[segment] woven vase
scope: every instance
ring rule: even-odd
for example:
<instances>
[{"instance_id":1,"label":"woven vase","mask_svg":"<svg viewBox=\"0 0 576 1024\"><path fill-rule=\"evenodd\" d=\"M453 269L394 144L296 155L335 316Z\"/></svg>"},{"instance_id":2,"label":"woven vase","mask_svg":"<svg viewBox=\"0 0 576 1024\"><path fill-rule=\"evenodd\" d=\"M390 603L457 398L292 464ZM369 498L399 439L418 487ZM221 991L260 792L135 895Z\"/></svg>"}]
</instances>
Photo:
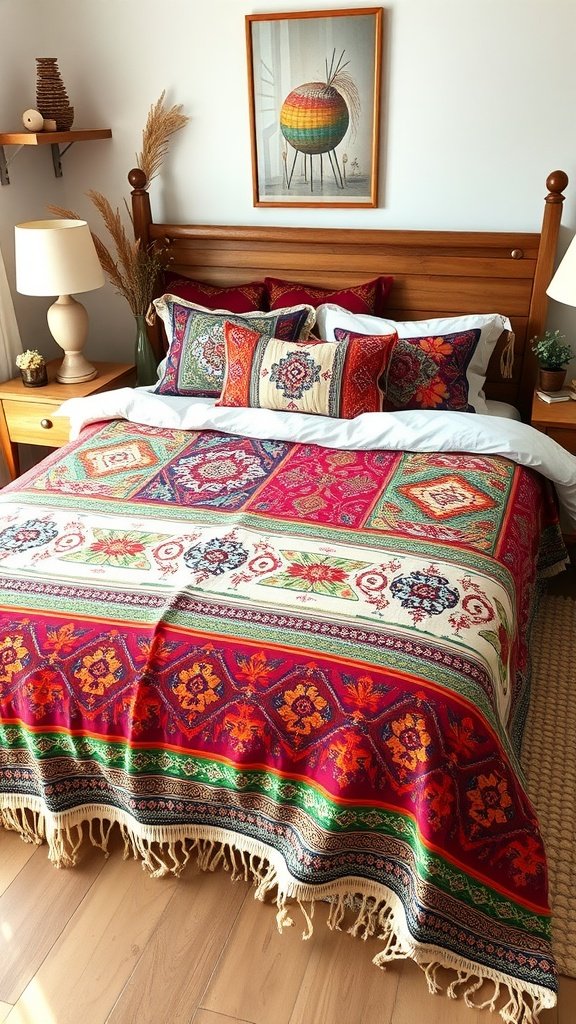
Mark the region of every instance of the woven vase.
<instances>
[{"instance_id":1,"label":"woven vase","mask_svg":"<svg viewBox=\"0 0 576 1024\"><path fill-rule=\"evenodd\" d=\"M58 68L57 58L47 57L36 58L37 71L36 88L36 108L42 115L44 119L55 121L57 130L66 131L70 129L74 120L74 109L71 105Z\"/></svg>"}]
</instances>

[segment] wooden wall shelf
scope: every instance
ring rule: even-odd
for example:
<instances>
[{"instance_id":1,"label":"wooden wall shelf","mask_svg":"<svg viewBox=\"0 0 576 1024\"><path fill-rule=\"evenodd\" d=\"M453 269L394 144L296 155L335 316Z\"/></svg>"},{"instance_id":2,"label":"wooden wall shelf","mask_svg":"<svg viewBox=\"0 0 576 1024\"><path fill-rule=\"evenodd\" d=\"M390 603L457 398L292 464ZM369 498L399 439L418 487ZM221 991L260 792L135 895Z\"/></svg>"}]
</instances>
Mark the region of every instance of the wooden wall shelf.
<instances>
[{"instance_id":1,"label":"wooden wall shelf","mask_svg":"<svg viewBox=\"0 0 576 1024\"><path fill-rule=\"evenodd\" d=\"M55 177L62 177L61 158L75 142L108 139L112 137L112 129L87 129L78 130L47 132L16 132L0 133L0 178L2 186L10 184L8 169L8 161L5 155L4 146L16 146L18 151L23 146L34 146L51 145ZM11 159L14 159L15 152Z\"/></svg>"}]
</instances>

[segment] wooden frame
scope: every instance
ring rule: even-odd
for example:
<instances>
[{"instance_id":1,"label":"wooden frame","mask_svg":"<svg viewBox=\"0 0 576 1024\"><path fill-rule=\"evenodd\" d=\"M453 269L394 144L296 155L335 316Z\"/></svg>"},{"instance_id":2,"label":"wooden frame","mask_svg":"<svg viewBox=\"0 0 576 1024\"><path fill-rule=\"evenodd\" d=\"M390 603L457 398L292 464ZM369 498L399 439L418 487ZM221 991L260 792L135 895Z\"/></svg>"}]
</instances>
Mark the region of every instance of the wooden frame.
<instances>
[{"instance_id":1,"label":"wooden frame","mask_svg":"<svg viewBox=\"0 0 576 1024\"><path fill-rule=\"evenodd\" d=\"M382 34L382 7L306 12L246 15L253 191L254 206L373 207L377 206Z\"/></svg>"},{"instance_id":2,"label":"wooden frame","mask_svg":"<svg viewBox=\"0 0 576 1024\"><path fill-rule=\"evenodd\" d=\"M290 228L242 226L154 224L144 173L137 169L130 172L134 229L144 245L157 240L163 245L172 270L215 285L229 285L272 276L335 289L363 282L381 274L392 274L395 279L387 310L392 319L412 320L469 313L496 312L510 316L515 334L515 356L512 379L502 379L500 357L506 336L499 343L488 366L486 396L514 404L528 420L538 365L527 342L544 330L548 300L545 292L553 273L567 175L561 170L548 175L541 233ZM159 357L163 353L164 343L159 323L151 331L151 340Z\"/></svg>"}]
</instances>

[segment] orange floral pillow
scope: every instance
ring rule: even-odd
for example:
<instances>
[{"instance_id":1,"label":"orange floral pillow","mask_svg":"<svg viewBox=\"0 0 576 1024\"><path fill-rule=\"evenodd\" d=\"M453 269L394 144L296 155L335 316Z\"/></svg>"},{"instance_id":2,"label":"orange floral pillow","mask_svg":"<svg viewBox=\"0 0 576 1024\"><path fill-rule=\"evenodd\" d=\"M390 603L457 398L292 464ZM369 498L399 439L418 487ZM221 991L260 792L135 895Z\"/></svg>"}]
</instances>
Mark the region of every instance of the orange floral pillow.
<instances>
[{"instance_id":1,"label":"orange floral pillow","mask_svg":"<svg viewBox=\"0 0 576 1024\"><path fill-rule=\"evenodd\" d=\"M426 337L399 338L393 350L388 369L383 406L383 411L392 411L416 409L432 409L469 412L475 412L474 408L469 402L469 383L467 377L467 369L479 341L480 330L473 329L451 334L433 335ZM335 327L334 334L338 341L371 337Z\"/></svg>"},{"instance_id":2,"label":"orange floral pillow","mask_svg":"<svg viewBox=\"0 0 576 1024\"><path fill-rule=\"evenodd\" d=\"M363 413L381 411L383 398L381 386L397 334L349 338L334 342L313 341L303 342L286 342L232 322L225 322L224 329L226 368L222 393L215 405L260 408L346 418L353 418Z\"/></svg>"}]
</instances>

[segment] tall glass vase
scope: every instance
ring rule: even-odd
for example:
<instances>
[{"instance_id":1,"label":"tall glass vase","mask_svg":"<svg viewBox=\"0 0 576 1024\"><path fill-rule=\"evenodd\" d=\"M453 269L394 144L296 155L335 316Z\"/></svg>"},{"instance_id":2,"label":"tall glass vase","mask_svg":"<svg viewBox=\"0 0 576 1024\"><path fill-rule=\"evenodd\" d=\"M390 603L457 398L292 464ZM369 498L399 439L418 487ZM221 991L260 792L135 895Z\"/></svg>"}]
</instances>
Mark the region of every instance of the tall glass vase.
<instances>
[{"instance_id":1,"label":"tall glass vase","mask_svg":"<svg viewBox=\"0 0 576 1024\"><path fill-rule=\"evenodd\" d=\"M136 369L136 383L138 387L157 384L157 362L148 337L145 315L135 315L136 325L135 354L134 358Z\"/></svg>"}]
</instances>

